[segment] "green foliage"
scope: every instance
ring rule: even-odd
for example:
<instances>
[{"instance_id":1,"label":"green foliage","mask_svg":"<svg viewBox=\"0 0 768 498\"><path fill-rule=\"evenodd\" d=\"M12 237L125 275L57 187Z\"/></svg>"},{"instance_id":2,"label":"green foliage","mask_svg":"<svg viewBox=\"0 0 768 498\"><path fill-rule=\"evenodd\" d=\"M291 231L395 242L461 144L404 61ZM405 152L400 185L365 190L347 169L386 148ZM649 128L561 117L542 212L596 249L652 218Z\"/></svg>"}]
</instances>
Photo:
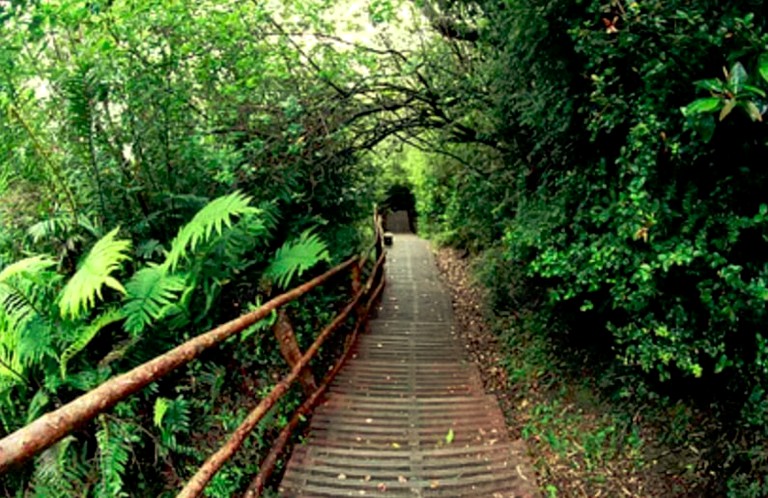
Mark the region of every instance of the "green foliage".
<instances>
[{"instance_id":1,"label":"green foliage","mask_svg":"<svg viewBox=\"0 0 768 498\"><path fill-rule=\"evenodd\" d=\"M452 20L478 26L478 43L467 56L450 59L455 72L471 63L470 89L452 111L483 140L480 145L455 145L450 158L429 157L411 180L417 192L421 223L443 240L473 250L486 250L482 272L498 312L518 312L522 304L545 303L541 310L566 322L568 331L550 330L550 340L599 351L629 383L667 384L664 390L682 398L691 395L718 420L707 459L715 494L760 493L760 486L746 487L745 468L754 482L764 478L767 409L762 400L768 386L768 357L764 353L768 269L765 258L768 224L764 195L768 180L763 162L768 146L768 131L763 123L768 85L767 26L756 2L585 2L513 0L505 3L479 2L477 15L468 17L457 5L445 14ZM654 398L653 389L627 389L636 396ZM484 162L465 160L473 155L487 158Z\"/></svg>"},{"instance_id":2,"label":"green foliage","mask_svg":"<svg viewBox=\"0 0 768 498\"><path fill-rule=\"evenodd\" d=\"M198 212L192 220L182 228L171 244L171 249L164 264L173 272L182 259L186 258L199 244L203 244L209 240L214 233L220 236L224 227L232 227L233 217L256 213L256 208L250 206L250 198L239 192L235 192L226 196L221 197L211 202Z\"/></svg>"},{"instance_id":3,"label":"green foliage","mask_svg":"<svg viewBox=\"0 0 768 498\"><path fill-rule=\"evenodd\" d=\"M295 277L300 277L306 272L321 262L330 262L330 256L326 245L319 236L310 230L306 230L298 237L285 243L276 252L269 265L264 272L264 277L273 281L281 288L287 289Z\"/></svg>"},{"instance_id":4,"label":"green foliage","mask_svg":"<svg viewBox=\"0 0 768 498\"><path fill-rule=\"evenodd\" d=\"M714 79L703 80L696 83L698 87L710 91L713 96L698 99L681 109L684 116L690 117L719 111L719 121L723 121L734 109L738 107L744 110L752 121L762 121L762 113L760 109L765 105L766 92L761 88L747 84L748 78L747 71L741 63L737 62L726 75L726 80Z\"/></svg>"},{"instance_id":5,"label":"green foliage","mask_svg":"<svg viewBox=\"0 0 768 498\"><path fill-rule=\"evenodd\" d=\"M74 0L56 3L16 1L0 12L0 158L0 267L8 277L0 283L0 422L7 433L117 375L242 312L249 304L270 298L265 279L289 286L321 264L347 258L362 242L360 226L368 224L377 175L358 155L433 109L429 100L415 99L423 61L403 61L399 1L372 3L369 18L350 19L345 5L316 0L269 5L250 1L225 5L215 1L97 2ZM254 328L246 349L234 340L165 381L132 396L67 444L57 468L40 458L3 481L3 489L20 496L167 496L209 454L222 427L232 427L243 414L234 409L220 411L220 401L243 406L253 384L268 386L282 361L271 343L257 334L269 321ZM221 476L218 497L238 493L268 446L271 427L255 436L246 464ZM308 329L346 296L334 295L321 305L306 304L295 323ZM163 428L153 425L153 407L157 398L172 400L161 418ZM344 40L349 32L372 32L378 33L363 43ZM288 234L300 234L277 253Z\"/></svg>"},{"instance_id":6,"label":"green foliage","mask_svg":"<svg viewBox=\"0 0 768 498\"><path fill-rule=\"evenodd\" d=\"M109 310L93 320L92 322L78 331L78 335L72 343L61 353L60 364L61 377L66 379L67 367L67 363L77 354L86 348L100 330L124 318L123 315L119 310Z\"/></svg>"},{"instance_id":7,"label":"green foliage","mask_svg":"<svg viewBox=\"0 0 768 498\"><path fill-rule=\"evenodd\" d=\"M130 458L130 452L128 444L131 440L127 434L127 425L120 425L109 420L102 416L100 420L100 428L96 433L99 455L100 478L96 490L97 496L128 496L123 490L123 481Z\"/></svg>"},{"instance_id":8,"label":"green foliage","mask_svg":"<svg viewBox=\"0 0 768 498\"><path fill-rule=\"evenodd\" d=\"M60 302L61 316L76 318L82 316L96 305L96 296L103 300L102 287L106 286L124 294L126 292L122 284L111 275L122 267L121 263L129 259L130 241L115 239L120 228L116 228L106 235L95 244L80 265L77 271L70 279L62 291Z\"/></svg>"},{"instance_id":9,"label":"green foliage","mask_svg":"<svg viewBox=\"0 0 768 498\"><path fill-rule=\"evenodd\" d=\"M182 276L169 274L167 266L163 265L158 265L144 268L136 272L126 284L126 294L123 312L127 318L125 324L125 329L134 336L141 334L148 326L166 316L173 307L178 295L186 289L186 281Z\"/></svg>"},{"instance_id":10,"label":"green foliage","mask_svg":"<svg viewBox=\"0 0 768 498\"><path fill-rule=\"evenodd\" d=\"M72 445L75 441L75 437L68 436L38 456L33 481L34 492L32 496L43 498L64 498L76 493L76 484L87 478L87 470L75 461L72 454Z\"/></svg>"}]
</instances>

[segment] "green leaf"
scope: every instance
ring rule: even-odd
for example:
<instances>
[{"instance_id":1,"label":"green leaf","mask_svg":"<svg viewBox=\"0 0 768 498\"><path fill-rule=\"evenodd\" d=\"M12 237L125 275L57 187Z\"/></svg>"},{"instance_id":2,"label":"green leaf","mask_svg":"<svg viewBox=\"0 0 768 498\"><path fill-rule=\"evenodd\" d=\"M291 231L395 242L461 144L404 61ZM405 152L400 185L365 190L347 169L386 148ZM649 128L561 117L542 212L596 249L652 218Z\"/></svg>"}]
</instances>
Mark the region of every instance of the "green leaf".
<instances>
[{"instance_id":1,"label":"green leaf","mask_svg":"<svg viewBox=\"0 0 768 498\"><path fill-rule=\"evenodd\" d=\"M700 136L705 143L709 143L713 136L716 129L716 121L714 116L702 116L697 119L692 120L693 122L693 128Z\"/></svg>"},{"instance_id":2,"label":"green leaf","mask_svg":"<svg viewBox=\"0 0 768 498\"><path fill-rule=\"evenodd\" d=\"M446 444L450 444L454 441L455 437L455 434L452 428L451 427L445 437L445 440Z\"/></svg>"},{"instance_id":3,"label":"green leaf","mask_svg":"<svg viewBox=\"0 0 768 498\"><path fill-rule=\"evenodd\" d=\"M60 301L60 308L61 316L76 318L81 316L96 304L96 296L102 299L102 287L106 286L124 294L125 290L120 282L110 275L122 267L122 262L130 259L128 252L131 246L130 241L115 238L119 230L117 227L97 242L83 261L77 271L62 290Z\"/></svg>"},{"instance_id":4,"label":"green leaf","mask_svg":"<svg viewBox=\"0 0 768 498\"><path fill-rule=\"evenodd\" d=\"M53 260L44 256L34 256L20 260L5 267L0 273L0 282L4 282L7 281L13 277L23 274L33 274L50 267L57 263Z\"/></svg>"},{"instance_id":5,"label":"green leaf","mask_svg":"<svg viewBox=\"0 0 768 498\"><path fill-rule=\"evenodd\" d=\"M294 276L300 277L303 273L322 261L330 262L330 256L326 245L317 234L312 234L311 229L305 231L296 239L287 242L277 250L269 266L264 273L264 277L272 280L281 288L287 288Z\"/></svg>"},{"instance_id":6,"label":"green leaf","mask_svg":"<svg viewBox=\"0 0 768 498\"><path fill-rule=\"evenodd\" d=\"M765 82L768 82L768 52L759 56L758 61L758 71L761 76Z\"/></svg>"},{"instance_id":7,"label":"green leaf","mask_svg":"<svg viewBox=\"0 0 768 498\"><path fill-rule=\"evenodd\" d=\"M171 404L170 400L162 397L158 397L155 402L154 411L153 422L156 427L161 428L163 418Z\"/></svg>"},{"instance_id":8,"label":"green leaf","mask_svg":"<svg viewBox=\"0 0 768 498\"><path fill-rule=\"evenodd\" d=\"M705 98L701 98L694 101L682 109L682 112L685 117L716 111L722 105L723 99L716 97L709 97Z\"/></svg>"},{"instance_id":9,"label":"green leaf","mask_svg":"<svg viewBox=\"0 0 768 498\"><path fill-rule=\"evenodd\" d=\"M172 243L170 252L164 264L168 266L172 272L181 260L187 257L190 251L194 251L199 244L207 242L211 237L214 231L220 236L224 226L231 227L234 217L258 212L259 210L249 205L251 199L238 191L231 194L220 197L210 202L197 213L190 222L181 229Z\"/></svg>"},{"instance_id":10,"label":"green leaf","mask_svg":"<svg viewBox=\"0 0 768 498\"><path fill-rule=\"evenodd\" d=\"M62 352L60 360L60 370L62 379L66 378L67 368L67 364L76 354L85 349L98 332L107 326L117 321L121 320L123 316L121 312L113 309L103 314L97 318L89 325L80 330L75 341Z\"/></svg>"},{"instance_id":11,"label":"green leaf","mask_svg":"<svg viewBox=\"0 0 768 498\"><path fill-rule=\"evenodd\" d=\"M721 93L725 93L725 88L724 84L721 80L717 79L707 79L705 80L701 80L694 83L695 86L712 92Z\"/></svg>"},{"instance_id":12,"label":"green leaf","mask_svg":"<svg viewBox=\"0 0 768 498\"><path fill-rule=\"evenodd\" d=\"M177 275L169 275L166 266L153 266L137 271L126 284L126 302L123 308L123 312L126 318L125 328L131 335L136 336L143 332L147 326L167 315L169 310L174 303L178 301L178 294L186 289L186 279Z\"/></svg>"},{"instance_id":13,"label":"green leaf","mask_svg":"<svg viewBox=\"0 0 768 498\"><path fill-rule=\"evenodd\" d=\"M131 456L130 439L125 435L125 427L109 421L102 415L100 421L100 428L96 434L99 456L99 481L96 486L95 495L100 496L109 496L114 497L127 496L123 489L123 479Z\"/></svg>"},{"instance_id":14,"label":"green leaf","mask_svg":"<svg viewBox=\"0 0 768 498\"><path fill-rule=\"evenodd\" d=\"M746 82L748 78L747 72L744 67L740 62L736 62L732 67L728 78L728 82L732 90L736 94L738 94Z\"/></svg>"},{"instance_id":15,"label":"green leaf","mask_svg":"<svg viewBox=\"0 0 768 498\"><path fill-rule=\"evenodd\" d=\"M749 92L757 95L761 97L766 97L766 93L761 88L746 84L744 86L743 84L743 89Z\"/></svg>"}]
</instances>

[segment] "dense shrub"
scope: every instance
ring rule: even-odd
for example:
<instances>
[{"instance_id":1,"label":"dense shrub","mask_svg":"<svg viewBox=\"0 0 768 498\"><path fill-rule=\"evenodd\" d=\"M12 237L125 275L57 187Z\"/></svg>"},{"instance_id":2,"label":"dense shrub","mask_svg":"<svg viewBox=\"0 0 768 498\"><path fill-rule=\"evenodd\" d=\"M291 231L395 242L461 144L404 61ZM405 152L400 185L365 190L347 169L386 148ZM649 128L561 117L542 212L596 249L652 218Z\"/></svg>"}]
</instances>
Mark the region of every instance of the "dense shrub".
<instances>
[{"instance_id":1,"label":"dense shrub","mask_svg":"<svg viewBox=\"0 0 768 498\"><path fill-rule=\"evenodd\" d=\"M526 278L546 289L550 309L557 314L589 313L592 325L609 330L616 363L656 381L698 383L727 424L720 443L741 447L724 458L713 450L712 468L723 483L730 479L731 493L761 495L762 478L749 489L742 486L741 471L764 477L766 462L762 445L768 425L768 355L764 327L768 294L768 206L765 161L768 131L761 118L766 109L766 22L760 1L548 1L510 0L482 3L482 14L471 20L479 30L475 71L483 75L487 84L477 86L475 104L467 103L467 115L484 114L474 125L497 143L504 165L484 169L489 182L478 181L476 172L453 161L432 159L417 194L448 188L460 208L428 201L421 209L446 232L470 231L454 241L494 248L495 260L526 269ZM507 281L490 280L496 296L508 295ZM450 174L438 173L437 163L445 164ZM502 235L488 228L502 223ZM474 211L486 216L468 221Z\"/></svg>"}]
</instances>

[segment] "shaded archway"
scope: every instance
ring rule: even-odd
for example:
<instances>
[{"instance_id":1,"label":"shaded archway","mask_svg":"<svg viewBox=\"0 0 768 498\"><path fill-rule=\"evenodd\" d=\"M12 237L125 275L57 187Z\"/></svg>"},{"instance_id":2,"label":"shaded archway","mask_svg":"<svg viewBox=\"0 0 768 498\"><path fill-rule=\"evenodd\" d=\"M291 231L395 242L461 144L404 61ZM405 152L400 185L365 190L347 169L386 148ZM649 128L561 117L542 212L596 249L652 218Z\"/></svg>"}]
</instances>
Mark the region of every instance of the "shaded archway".
<instances>
[{"instance_id":1,"label":"shaded archway","mask_svg":"<svg viewBox=\"0 0 768 498\"><path fill-rule=\"evenodd\" d=\"M381 209L384 215L384 227L386 231L397 233L405 233L409 232L416 233L416 222L417 216L415 204L415 197L409 186L404 184L394 184L387 189L386 197L381 206Z\"/></svg>"}]
</instances>

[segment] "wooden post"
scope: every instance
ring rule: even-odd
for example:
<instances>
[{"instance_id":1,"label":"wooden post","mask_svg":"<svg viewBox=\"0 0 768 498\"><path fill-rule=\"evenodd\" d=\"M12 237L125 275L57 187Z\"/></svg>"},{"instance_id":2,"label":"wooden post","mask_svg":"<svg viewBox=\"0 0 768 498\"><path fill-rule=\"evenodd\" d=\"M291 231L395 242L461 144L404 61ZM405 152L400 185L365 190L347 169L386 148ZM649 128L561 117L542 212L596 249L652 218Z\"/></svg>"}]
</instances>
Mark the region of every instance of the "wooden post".
<instances>
[{"instance_id":1,"label":"wooden post","mask_svg":"<svg viewBox=\"0 0 768 498\"><path fill-rule=\"evenodd\" d=\"M278 343L283 357L292 369L303 355L298 345L292 325L284 309L279 309L277 320L273 327L273 331ZM310 397L317 387L313 374L307 367L299 376L299 380L306 395Z\"/></svg>"},{"instance_id":2,"label":"wooden post","mask_svg":"<svg viewBox=\"0 0 768 498\"><path fill-rule=\"evenodd\" d=\"M365 262L361 257L357 265L354 265L351 270L352 282L351 288L353 297L357 295L362 288L361 278L362 280L362 268ZM357 324L362 324L366 318L363 306L359 305L355 309L356 321Z\"/></svg>"},{"instance_id":3,"label":"wooden post","mask_svg":"<svg viewBox=\"0 0 768 498\"><path fill-rule=\"evenodd\" d=\"M384 252L384 247L382 223L382 218L377 209L374 215L374 217L376 235L375 244L375 261L378 262ZM379 268L374 268L374 272L372 284L375 289L383 278L383 267Z\"/></svg>"}]
</instances>

